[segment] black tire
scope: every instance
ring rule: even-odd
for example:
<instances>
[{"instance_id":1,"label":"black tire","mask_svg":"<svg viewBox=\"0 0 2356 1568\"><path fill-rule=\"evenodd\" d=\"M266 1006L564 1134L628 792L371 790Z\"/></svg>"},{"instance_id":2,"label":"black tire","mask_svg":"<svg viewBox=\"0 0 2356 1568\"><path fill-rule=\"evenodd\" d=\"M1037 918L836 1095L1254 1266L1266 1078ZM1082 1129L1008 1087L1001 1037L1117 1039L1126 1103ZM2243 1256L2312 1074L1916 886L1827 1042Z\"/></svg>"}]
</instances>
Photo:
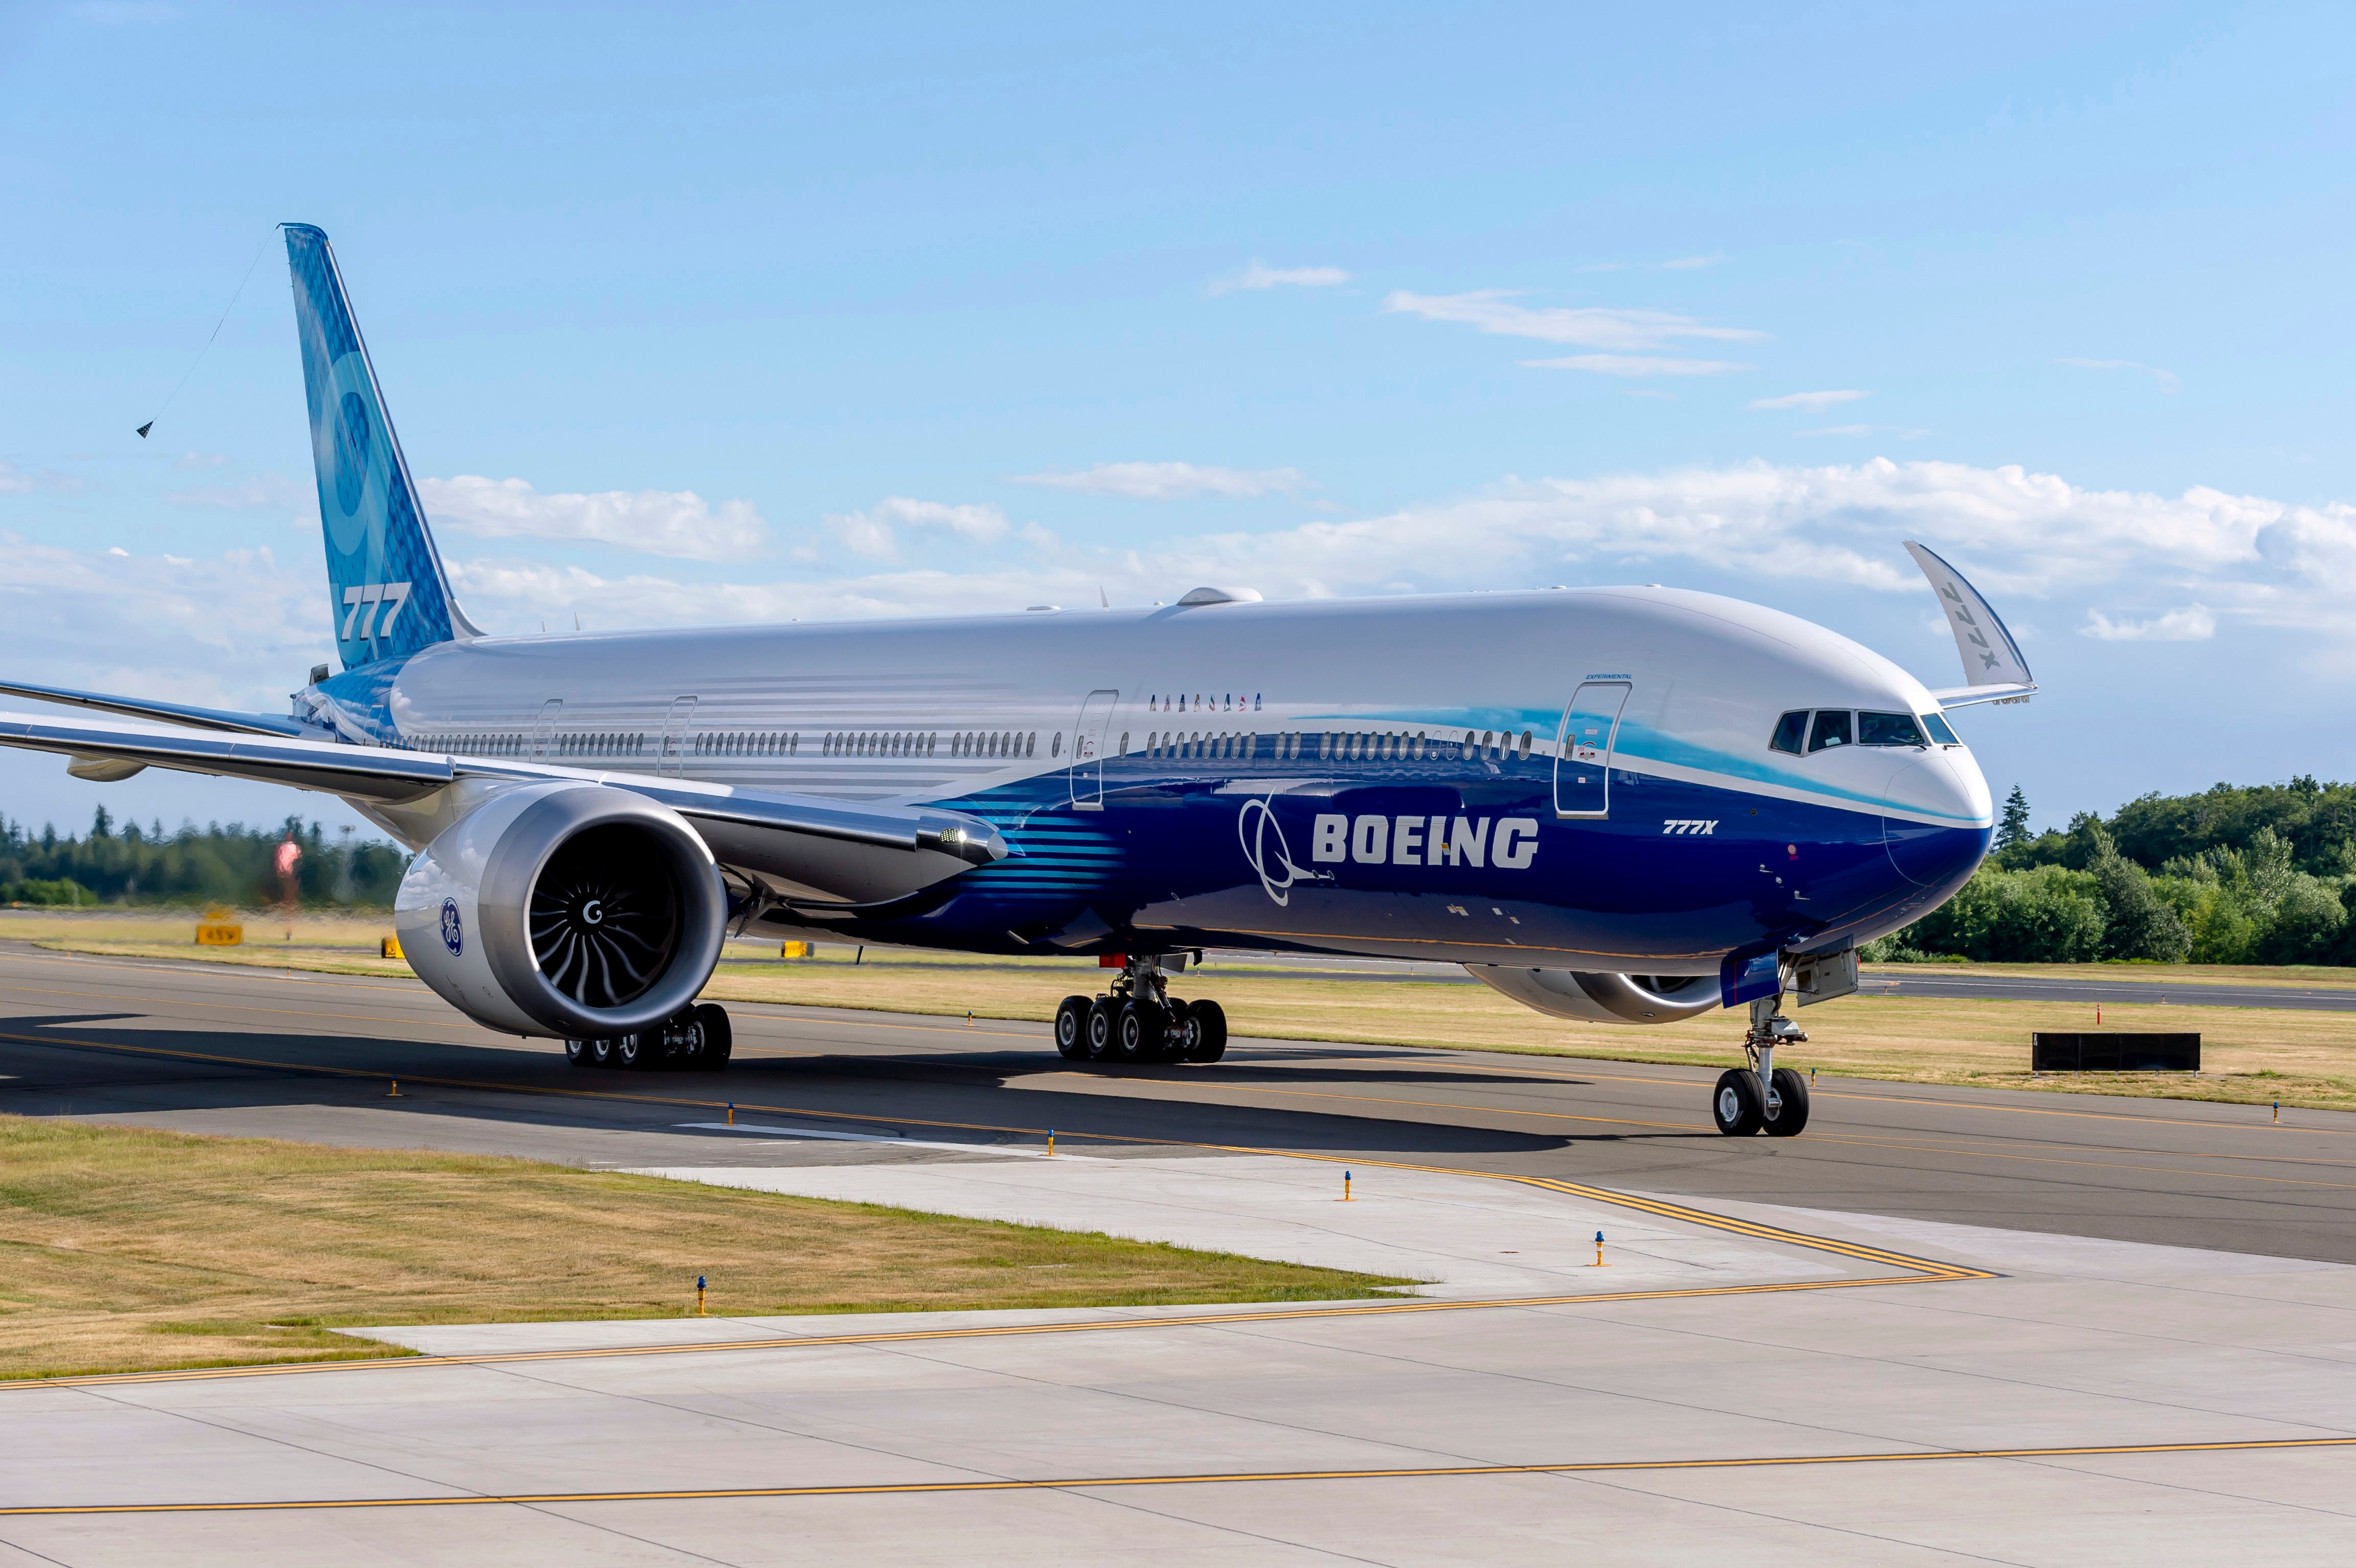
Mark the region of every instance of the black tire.
<instances>
[{"instance_id":1,"label":"black tire","mask_svg":"<svg viewBox=\"0 0 2356 1568\"><path fill-rule=\"evenodd\" d=\"M733 1025L723 1008L709 1003L698 1005L693 1010L696 1022L701 1026L702 1033L701 1044L691 1064L696 1070L719 1071L725 1068L733 1054Z\"/></svg>"},{"instance_id":2,"label":"black tire","mask_svg":"<svg viewBox=\"0 0 2356 1568\"><path fill-rule=\"evenodd\" d=\"M1804 1075L1791 1068L1775 1068L1772 1075L1772 1084L1781 1103L1776 1115L1764 1120L1764 1131L1771 1136L1796 1136L1805 1128L1810 1115L1810 1097Z\"/></svg>"},{"instance_id":3,"label":"black tire","mask_svg":"<svg viewBox=\"0 0 2356 1568\"><path fill-rule=\"evenodd\" d=\"M1122 1006L1116 1020L1115 1055L1122 1063L1137 1063L1161 1061L1164 1056L1165 1020L1162 1007L1151 1001L1132 999Z\"/></svg>"},{"instance_id":4,"label":"black tire","mask_svg":"<svg viewBox=\"0 0 2356 1568\"><path fill-rule=\"evenodd\" d=\"M1059 1055L1067 1060L1085 1060L1087 1056L1087 1025L1092 999L1085 996L1074 995L1063 999L1056 1011L1054 1026L1054 1038Z\"/></svg>"},{"instance_id":5,"label":"black tire","mask_svg":"<svg viewBox=\"0 0 2356 1568\"><path fill-rule=\"evenodd\" d=\"M1189 1032L1188 1059L1199 1062L1215 1062L1224 1056L1228 1038L1227 1025L1223 1008L1216 1001L1202 1000L1188 1004L1189 1021L1194 1026Z\"/></svg>"},{"instance_id":6,"label":"black tire","mask_svg":"<svg viewBox=\"0 0 2356 1568\"><path fill-rule=\"evenodd\" d=\"M597 1068L611 1068L616 1065L615 1053L616 1040L609 1037L599 1037L587 1042L589 1065Z\"/></svg>"},{"instance_id":7,"label":"black tire","mask_svg":"<svg viewBox=\"0 0 2356 1568\"><path fill-rule=\"evenodd\" d=\"M1091 1001L1086 1025L1087 1056L1091 1061L1105 1061L1112 1058L1115 1047L1117 1019L1116 1009L1108 997L1098 997Z\"/></svg>"},{"instance_id":8,"label":"black tire","mask_svg":"<svg viewBox=\"0 0 2356 1568\"><path fill-rule=\"evenodd\" d=\"M1729 1070L1718 1080L1711 1100L1713 1116L1720 1134L1731 1136L1751 1136L1759 1131L1763 1118L1763 1097L1756 1074L1747 1070Z\"/></svg>"},{"instance_id":9,"label":"black tire","mask_svg":"<svg viewBox=\"0 0 2356 1568\"><path fill-rule=\"evenodd\" d=\"M614 1038L612 1044L612 1061L615 1065L626 1071L645 1071L652 1068L662 1053L659 1030L636 1032Z\"/></svg>"},{"instance_id":10,"label":"black tire","mask_svg":"<svg viewBox=\"0 0 2356 1568\"><path fill-rule=\"evenodd\" d=\"M565 1056L569 1065L577 1068L586 1068L594 1064L590 1057L590 1043L584 1040L568 1039L563 1041Z\"/></svg>"}]
</instances>

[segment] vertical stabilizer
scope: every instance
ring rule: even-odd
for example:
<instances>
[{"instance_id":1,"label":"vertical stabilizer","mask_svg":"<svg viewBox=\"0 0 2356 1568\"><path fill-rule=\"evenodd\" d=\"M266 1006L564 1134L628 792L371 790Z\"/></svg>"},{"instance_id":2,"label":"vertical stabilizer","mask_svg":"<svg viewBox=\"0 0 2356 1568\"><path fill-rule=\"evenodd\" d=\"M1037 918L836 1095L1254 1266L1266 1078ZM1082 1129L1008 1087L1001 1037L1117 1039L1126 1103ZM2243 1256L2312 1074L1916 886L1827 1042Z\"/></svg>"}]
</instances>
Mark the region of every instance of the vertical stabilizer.
<instances>
[{"instance_id":1,"label":"vertical stabilizer","mask_svg":"<svg viewBox=\"0 0 2356 1568\"><path fill-rule=\"evenodd\" d=\"M477 635L453 598L324 231L307 224L287 224L286 234L329 579L333 627L342 665L348 669L409 654L436 643Z\"/></svg>"}]
</instances>

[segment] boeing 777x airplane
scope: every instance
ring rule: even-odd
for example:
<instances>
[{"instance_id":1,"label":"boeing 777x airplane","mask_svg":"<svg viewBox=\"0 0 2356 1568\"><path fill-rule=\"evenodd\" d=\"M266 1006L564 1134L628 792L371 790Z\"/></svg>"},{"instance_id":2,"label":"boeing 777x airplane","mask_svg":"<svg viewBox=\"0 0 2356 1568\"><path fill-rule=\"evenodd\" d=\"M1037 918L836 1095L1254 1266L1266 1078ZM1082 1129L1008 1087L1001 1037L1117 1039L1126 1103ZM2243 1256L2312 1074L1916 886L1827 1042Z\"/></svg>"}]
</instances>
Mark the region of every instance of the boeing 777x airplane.
<instances>
[{"instance_id":1,"label":"boeing 777x airplane","mask_svg":"<svg viewBox=\"0 0 2356 1568\"><path fill-rule=\"evenodd\" d=\"M1196 588L1168 607L610 634L490 637L470 624L451 592L324 232L286 226L340 672L316 667L284 719L14 683L0 689L138 720L0 715L0 742L67 754L75 775L111 782L152 766L268 781L338 795L415 852L396 900L402 949L428 986L486 1027L560 1040L579 1066L719 1068L730 1055L726 1014L697 999L731 931L1004 955L1118 956L1107 993L1063 1000L1055 1036L1063 1055L1120 1063L1220 1059L1226 1024L1217 1004L1173 999L1168 983L1205 946L1446 960L1539 1011L1588 1021L1654 1025L1747 1005L1743 1062L1719 1080L1712 1106L1724 1133L1797 1135L1808 1117L1804 1080L1772 1056L1799 1031L1783 1009L1854 990L1857 944L1922 918L1967 880L1991 840L1989 791L1943 710L2035 690L2022 655L1989 605L1943 560L1910 544L1954 624L1968 684L1934 693L1879 654L1790 614L1716 595L1647 586L1273 604L1245 589Z\"/></svg>"}]
</instances>

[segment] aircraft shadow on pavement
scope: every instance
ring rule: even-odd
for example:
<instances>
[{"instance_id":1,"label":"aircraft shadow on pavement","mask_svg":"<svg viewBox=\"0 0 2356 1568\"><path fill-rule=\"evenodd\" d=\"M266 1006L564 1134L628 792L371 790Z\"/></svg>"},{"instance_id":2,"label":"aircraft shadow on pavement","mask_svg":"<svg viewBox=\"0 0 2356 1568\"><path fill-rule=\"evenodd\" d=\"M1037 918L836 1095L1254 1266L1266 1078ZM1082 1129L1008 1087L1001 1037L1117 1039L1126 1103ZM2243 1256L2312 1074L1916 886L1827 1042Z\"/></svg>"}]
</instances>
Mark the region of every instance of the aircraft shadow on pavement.
<instances>
[{"instance_id":1,"label":"aircraft shadow on pavement","mask_svg":"<svg viewBox=\"0 0 2356 1568\"><path fill-rule=\"evenodd\" d=\"M0 1111L23 1115L137 1116L149 1123L176 1113L276 1112L256 1135L315 1137L302 1113L323 1106L589 1133L654 1135L744 1147L746 1135L680 1124L718 1120L723 1106L782 1124L799 1114L818 1128L958 1142L1029 1144L1051 1124L1071 1147L1203 1147L1411 1157L1537 1154L1582 1145L1690 1139L1697 1133L1638 1128L1526 1133L1443 1120L1452 1107L1398 1107L1399 1115L1346 1114L1318 1108L1240 1104L1183 1097L1190 1085L1251 1087L1209 1068L1181 1069L1160 1080L1108 1072L1104 1092L1072 1087L1044 1093L1020 1087L1032 1074L1085 1067L1052 1056L1015 1067L1004 1052L922 1058L847 1055L740 1058L724 1072L594 1071L571 1067L554 1049L292 1032L251 1033L155 1027L150 1014L109 1012L15 1017L0 1024ZM1336 1087L1363 1079L1303 1074Z\"/></svg>"}]
</instances>

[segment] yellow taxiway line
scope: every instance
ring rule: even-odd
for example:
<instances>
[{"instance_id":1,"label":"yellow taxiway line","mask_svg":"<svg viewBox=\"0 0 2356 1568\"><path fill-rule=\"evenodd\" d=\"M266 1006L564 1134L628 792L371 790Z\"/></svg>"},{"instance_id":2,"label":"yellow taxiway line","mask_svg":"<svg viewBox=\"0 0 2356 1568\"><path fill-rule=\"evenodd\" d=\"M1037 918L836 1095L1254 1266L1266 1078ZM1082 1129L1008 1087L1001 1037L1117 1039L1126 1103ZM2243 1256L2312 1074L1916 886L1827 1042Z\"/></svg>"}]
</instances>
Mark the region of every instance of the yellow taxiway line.
<instances>
[{"instance_id":1,"label":"yellow taxiway line","mask_svg":"<svg viewBox=\"0 0 2356 1568\"><path fill-rule=\"evenodd\" d=\"M542 1507L640 1501L683 1501L1075 1490L1124 1488L1672 1472L1865 1465L1939 1463L2325 1449L2356 1446L2356 1436L1965 1449L1944 1449L1524 1464L1492 1464L1057 1477L1035 1479L995 1478L887 1483L289 1499L205 1502L196 1501L0 1507L0 1517L72 1517L171 1513L277 1512L337 1509L501 1506Z\"/></svg>"}]
</instances>

